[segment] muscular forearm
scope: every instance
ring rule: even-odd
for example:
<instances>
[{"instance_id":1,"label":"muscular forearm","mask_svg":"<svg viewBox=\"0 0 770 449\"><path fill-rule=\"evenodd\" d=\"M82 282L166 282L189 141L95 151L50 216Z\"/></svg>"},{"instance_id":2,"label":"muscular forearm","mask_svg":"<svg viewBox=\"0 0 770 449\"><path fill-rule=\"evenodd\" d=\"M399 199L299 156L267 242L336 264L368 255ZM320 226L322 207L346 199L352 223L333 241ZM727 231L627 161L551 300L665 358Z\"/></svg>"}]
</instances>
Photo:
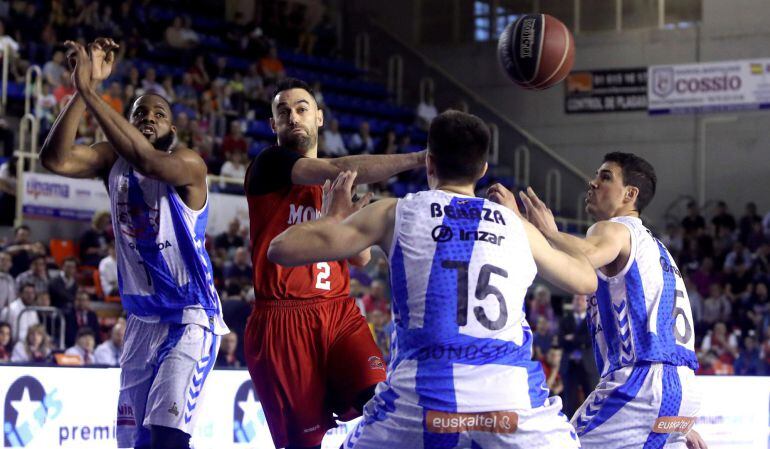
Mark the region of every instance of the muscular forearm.
<instances>
[{"instance_id":1,"label":"muscular forearm","mask_svg":"<svg viewBox=\"0 0 770 449\"><path fill-rule=\"evenodd\" d=\"M356 183L363 184L373 183L383 181L401 172L418 168L423 166L425 162L425 151L421 152L405 154L389 155L359 155L337 158L329 160L341 171L357 171Z\"/></svg>"},{"instance_id":2,"label":"muscular forearm","mask_svg":"<svg viewBox=\"0 0 770 449\"><path fill-rule=\"evenodd\" d=\"M64 160L67 156L75 142L79 124L86 110L86 105L82 97L79 93L75 93L55 121L40 151L40 159L43 166L52 171L56 172L56 165Z\"/></svg>"},{"instance_id":3,"label":"muscular forearm","mask_svg":"<svg viewBox=\"0 0 770 449\"><path fill-rule=\"evenodd\" d=\"M272 241L268 250L268 260L286 266L295 266L304 265L315 262L319 259L332 261L348 259L358 255L365 248L354 248L343 239L338 238L338 226L342 221L329 215L321 219L296 225L290 227Z\"/></svg>"},{"instance_id":4,"label":"muscular forearm","mask_svg":"<svg viewBox=\"0 0 770 449\"><path fill-rule=\"evenodd\" d=\"M126 119L106 103L93 89L82 93L87 108L93 114L115 151L122 157L141 172L149 165L149 161L160 153L156 152L148 140L134 126L130 125Z\"/></svg>"},{"instance_id":5,"label":"muscular forearm","mask_svg":"<svg viewBox=\"0 0 770 449\"><path fill-rule=\"evenodd\" d=\"M586 257L594 268L600 268L606 264L596 258L597 251L595 246L583 239L563 232L556 232L546 235L547 240L556 248L574 257L582 258Z\"/></svg>"}]
</instances>

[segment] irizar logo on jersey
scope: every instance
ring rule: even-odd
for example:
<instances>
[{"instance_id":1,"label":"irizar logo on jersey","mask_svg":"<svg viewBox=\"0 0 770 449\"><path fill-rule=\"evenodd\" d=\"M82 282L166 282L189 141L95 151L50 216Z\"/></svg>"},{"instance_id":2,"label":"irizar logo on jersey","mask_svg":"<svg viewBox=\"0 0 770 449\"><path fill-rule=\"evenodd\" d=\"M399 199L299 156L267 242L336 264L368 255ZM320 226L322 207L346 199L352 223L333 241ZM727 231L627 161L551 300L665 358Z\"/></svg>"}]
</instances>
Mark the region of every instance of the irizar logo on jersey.
<instances>
[{"instance_id":1,"label":"irizar logo on jersey","mask_svg":"<svg viewBox=\"0 0 770 449\"><path fill-rule=\"evenodd\" d=\"M485 231L468 231L461 229L459 231L459 237L461 241L480 241L489 243L500 246L505 236L499 235ZM449 241L454 237L454 233L450 227L442 225L439 225L434 228L431 233L432 239L436 242L445 242Z\"/></svg>"},{"instance_id":2,"label":"irizar logo on jersey","mask_svg":"<svg viewBox=\"0 0 770 449\"><path fill-rule=\"evenodd\" d=\"M288 224L296 224L304 222L318 219L321 215L321 211L314 208L315 207L300 205L290 204L290 211L288 220Z\"/></svg>"},{"instance_id":3,"label":"irizar logo on jersey","mask_svg":"<svg viewBox=\"0 0 770 449\"><path fill-rule=\"evenodd\" d=\"M506 224L501 211L489 208L467 207L459 208L449 205L442 206L437 203L430 203L431 218L440 218L445 215L451 219L469 219L486 221L504 225Z\"/></svg>"}]
</instances>

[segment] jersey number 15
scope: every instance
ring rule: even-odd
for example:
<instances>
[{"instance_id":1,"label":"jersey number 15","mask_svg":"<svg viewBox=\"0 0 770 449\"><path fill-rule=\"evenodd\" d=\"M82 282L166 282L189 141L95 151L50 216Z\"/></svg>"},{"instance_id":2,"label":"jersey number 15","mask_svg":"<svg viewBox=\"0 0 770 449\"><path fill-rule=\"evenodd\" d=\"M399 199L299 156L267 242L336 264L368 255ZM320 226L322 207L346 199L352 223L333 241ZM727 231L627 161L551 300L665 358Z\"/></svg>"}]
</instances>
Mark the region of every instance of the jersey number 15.
<instances>
[{"instance_id":1,"label":"jersey number 15","mask_svg":"<svg viewBox=\"0 0 770 449\"><path fill-rule=\"evenodd\" d=\"M507 278L508 274L506 270L490 264L485 264L480 268L474 296L479 300L484 300L491 295L497 299L499 306L499 316L494 320L489 319L483 307L477 306L473 308L474 315L482 326L490 330L499 330L505 326L508 316L507 304L501 291L496 287L490 284L492 274ZM442 268L457 270L457 295L458 299L457 310L457 326L467 326L468 314L468 262L460 261L445 260L441 264Z\"/></svg>"}]
</instances>

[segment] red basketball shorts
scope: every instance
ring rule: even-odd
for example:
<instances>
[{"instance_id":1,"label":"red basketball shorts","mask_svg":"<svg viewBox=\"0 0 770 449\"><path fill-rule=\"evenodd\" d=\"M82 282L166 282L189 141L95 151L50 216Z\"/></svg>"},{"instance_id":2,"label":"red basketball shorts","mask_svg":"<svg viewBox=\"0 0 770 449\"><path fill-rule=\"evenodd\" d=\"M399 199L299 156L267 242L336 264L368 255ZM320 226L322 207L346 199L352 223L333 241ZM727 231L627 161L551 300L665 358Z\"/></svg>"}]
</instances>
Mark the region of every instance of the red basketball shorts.
<instances>
[{"instance_id":1,"label":"red basketball shorts","mask_svg":"<svg viewBox=\"0 0 770 449\"><path fill-rule=\"evenodd\" d=\"M329 300L257 300L247 324L244 339L244 346L249 372L262 405L276 447L284 447L288 445L309 446L319 445L328 429L337 427L332 413L339 415L349 411L359 393L385 379L386 375L381 352L375 344L368 326L352 298Z\"/></svg>"}]
</instances>

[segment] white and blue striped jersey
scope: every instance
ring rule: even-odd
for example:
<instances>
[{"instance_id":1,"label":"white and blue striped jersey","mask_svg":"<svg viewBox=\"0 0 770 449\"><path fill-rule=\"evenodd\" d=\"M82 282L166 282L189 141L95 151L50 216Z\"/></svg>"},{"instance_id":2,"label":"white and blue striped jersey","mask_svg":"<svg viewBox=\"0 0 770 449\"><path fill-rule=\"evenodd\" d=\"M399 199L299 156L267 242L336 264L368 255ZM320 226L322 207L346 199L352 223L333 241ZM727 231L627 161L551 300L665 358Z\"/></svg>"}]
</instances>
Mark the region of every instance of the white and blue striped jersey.
<instances>
[{"instance_id":1,"label":"white and blue striped jersey","mask_svg":"<svg viewBox=\"0 0 770 449\"><path fill-rule=\"evenodd\" d=\"M694 348L694 329L690 304L681 274L667 249L642 223L638 217L617 217L610 220L624 225L629 229L631 238L631 249L628 262L618 274L610 277L597 270L599 288L589 302L589 322L595 356L601 376L638 362L660 362L697 369L698 363Z\"/></svg>"},{"instance_id":2,"label":"white and blue striped jersey","mask_svg":"<svg viewBox=\"0 0 770 449\"><path fill-rule=\"evenodd\" d=\"M141 175L123 158L118 158L110 172L108 182L115 241L119 290L123 306L128 312L145 321L154 321L201 325L219 335L229 332L221 316L221 304L214 286L212 266L204 245L208 211L208 196L204 206L198 211L190 209L182 200L173 186Z\"/></svg>"},{"instance_id":3,"label":"white and blue striped jersey","mask_svg":"<svg viewBox=\"0 0 770 449\"><path fill-rule=\"evenodd\" d=\"M475 412L526 409L544 406L548 393L540 363L532 361L532 333L524 315L525 294L536 273L536 267L522 222L511 210L483 199L433 190L408 195L397 203L392 247L389 252L393 298L394 332L388 378L378 393L386 403L396 396L427 409L448 412Z\"/></svg>"}]
</instances>

